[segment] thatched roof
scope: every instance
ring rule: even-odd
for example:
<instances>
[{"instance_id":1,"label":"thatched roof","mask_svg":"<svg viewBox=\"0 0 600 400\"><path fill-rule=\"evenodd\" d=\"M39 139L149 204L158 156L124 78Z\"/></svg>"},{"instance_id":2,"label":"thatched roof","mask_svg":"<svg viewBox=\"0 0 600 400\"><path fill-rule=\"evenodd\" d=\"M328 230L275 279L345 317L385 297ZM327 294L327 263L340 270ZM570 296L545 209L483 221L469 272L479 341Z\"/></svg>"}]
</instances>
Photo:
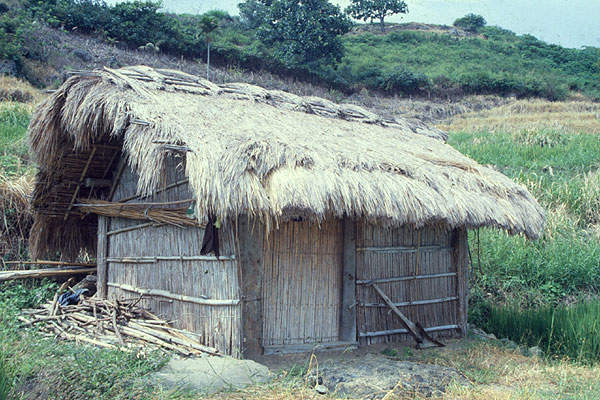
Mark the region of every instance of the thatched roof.
<instances>
[{"instance_id":1,"label":"thatched roof","mask_svg":"<svg viewBox=\"0 0 600 400\"><path fill-rule=\"evenodd\" d=\"M38 254L57 249L73 253L93 235L95 220L74 214L69 208L75 198L95 197L95 192L81 184L85 178L110 178L116 168L115 154L122 152L139 176L138 193L149 193L158 188L168 151L164 143L187 146L186 172L197 199L197 214L200 221L217 214L224 222L245 213L272 222L293 215L308 215L318 220L331 216L365 217L389 225L437 225L474 227L493 226L534 238L541 234L544 222L543 210L527 190L491 168L483 167L446 144L443 132L416 122L381 118L357 106L335 104L320 98L306 98L245 84L218 85L188 74L139 66L74 75L36 110L30 126L30 142L33 156L40 168L33 203L36 213L32 248Z\"/></svg>"}]
</instances>

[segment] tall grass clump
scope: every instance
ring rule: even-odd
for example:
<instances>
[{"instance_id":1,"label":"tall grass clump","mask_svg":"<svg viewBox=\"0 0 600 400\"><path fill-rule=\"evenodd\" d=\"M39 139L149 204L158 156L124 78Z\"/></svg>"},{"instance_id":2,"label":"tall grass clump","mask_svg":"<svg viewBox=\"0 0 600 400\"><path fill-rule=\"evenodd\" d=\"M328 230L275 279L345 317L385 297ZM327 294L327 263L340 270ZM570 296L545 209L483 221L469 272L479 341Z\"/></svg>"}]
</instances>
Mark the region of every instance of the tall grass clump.
<instances>
[{"instance_id":1,"label":"tall grass clump","mask_svg":"<svg viewBox=\"0 0 600 400\"><path fill-rule=\"evenodd\" d=\"M8 364L8 358L3 351L0 351L0 400L4 400L8 399L8 396L13 385L14 379L10 370L10 366Z\"/></svg>"},{"instance_id":2,"label":"tall grass clump","mask_svg":"<svg viewBox=\"0 0 600 400\"><path fill-rule=\"evenodd\" d=\"M582 303L569 307L547 307L539 309L523 310L508 307L492 307L486 329L501 337L507 337L515 341L540 346L546 353L561 357L566 356L572 360L595 363L600 361L600 322L598 318L600 314L600 300Z\"/></svg>"},{"instance_id":3,"label":"tall grass clump","mask_svg":"<svg viewBox=\"0 0 600 400\"><path fill-rule=\"evenodd\" d=\"M4 175L19 175L23 173L27 166L28 160L28 148L25 136L26 131L29 124L32 109L30 105L8 102L0 102L0 172Z\"/></svg>"}]
</instances>

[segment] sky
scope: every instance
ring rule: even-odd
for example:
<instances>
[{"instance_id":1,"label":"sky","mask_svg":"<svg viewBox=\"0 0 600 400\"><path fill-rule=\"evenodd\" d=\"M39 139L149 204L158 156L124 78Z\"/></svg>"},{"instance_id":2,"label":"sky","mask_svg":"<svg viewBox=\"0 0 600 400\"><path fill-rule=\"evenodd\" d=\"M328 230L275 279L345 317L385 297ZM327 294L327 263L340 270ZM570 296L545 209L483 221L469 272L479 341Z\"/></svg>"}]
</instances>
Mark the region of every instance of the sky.
<instances>
[{"instance_id":1,"label":"sky","mask_svg":"<svg viewBox=\"0 0 600 400\"><path fill-rule=\"evenodd\" d=\"M600 0L404 0L408 5L409 13L387 17L390 22L418 22L451 25L455 19L469 13L479 14L485 17L489 25L497 25L520 34L531 34L549 43L555 43L567 47L579 48L583 46L591 46L600 47ZM163 5L166 10L172 12L201 13L214 9L226 10L233 15L238 15L237 0L163 0ZM330 0L344 8L349 4L349 0ZM108 0L108 3L114 3L120 0Z\"/></svg>"}]
</instances>

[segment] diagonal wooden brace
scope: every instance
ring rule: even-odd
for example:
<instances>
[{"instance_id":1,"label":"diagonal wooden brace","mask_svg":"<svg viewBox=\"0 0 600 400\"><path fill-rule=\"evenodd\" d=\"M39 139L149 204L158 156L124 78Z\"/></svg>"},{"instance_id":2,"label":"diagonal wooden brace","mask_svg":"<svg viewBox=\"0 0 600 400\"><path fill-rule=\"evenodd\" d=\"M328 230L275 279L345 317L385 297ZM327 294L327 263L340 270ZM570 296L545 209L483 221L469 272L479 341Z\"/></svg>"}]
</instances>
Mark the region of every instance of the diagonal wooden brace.
<instances>
[{"instance_id":1,"label":"diagonal wooden brace","mask_svg":"<svg viewBox=\"0 0 600 400\"><path fill-rule=\"evenodd\" d=\"M370 284L378 293L391 310L398 316L407 330L413 337L417 343L416 348L421 349L432 347L442 347L445 345L430 336L418 322L416 324L411 321L395 306L391 300L374 282Z\"/></svg>"}]
</instances>

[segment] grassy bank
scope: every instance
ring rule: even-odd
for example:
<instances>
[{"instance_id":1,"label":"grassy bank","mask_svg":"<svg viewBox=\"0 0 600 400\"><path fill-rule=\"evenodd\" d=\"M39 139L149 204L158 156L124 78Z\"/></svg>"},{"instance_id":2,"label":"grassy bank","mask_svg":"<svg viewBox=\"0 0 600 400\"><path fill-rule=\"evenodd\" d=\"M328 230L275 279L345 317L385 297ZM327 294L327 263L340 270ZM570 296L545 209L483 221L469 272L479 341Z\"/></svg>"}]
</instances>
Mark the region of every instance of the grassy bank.
<instances>
[{"instance_id":1,"label":"grassy bank","mask_svg":"<svg viewBox=\"0 0 600 400\"><path fill-rule=\"evenodd\" d=\"M490 165L526 186L547 210L547 224L543 237L536 241L530 241L518 236L513 237L497 231L486 229L470 233L470 241L474 273L474 286L471 293L471 321L490 330L498 335L535 344L540 343L554 354L566 355L574 359L598 360L600 353L598 346L588 339L584 341L579 335L588 335L591 329L588 312L597 319L597 311L593 305L585 306L585 300L600 295L600 142L597 135L600 131L596 115L597 104L577 102L557 103L522 101L487 111L463 115L444 127L461 130L450 135L450 143L464 153L482 163ZM582 303L579 307L554 314L552 310L557 304ZM553 337L552 327L565 332L571 330L572 339ZM491 121L489 129L482 129L486 121ZM530 121L534 126L527 126L523 121Z\"/></svg>"},{"instance_id":2,"label":"grassy bank","mask_svg":"<svg viewBox=\"0 0 600 400\"><path fill-rule=\"evenodd\" d=\"M596 300L589 302L585 302L568 307L546 307L535 310L522 310L509 307L503 308L492 306L489 318L485 326L490 331L502 337L507 337L517 342L525 343L531 346L538 346L547 353L561 357L566 356L579 362L600 362L600 322L597 318L600 314L600 301Z\"/></svg>"},{"instance_id":3,"label":"grassy bank","mask_svg":"<svg viewBox=\"0 0 600 400\"><path fill-rule=\"evenodd\" d=\"M22 175L26 170L28 166L28 159L27 155L28 151L25 137L25 133L30 120L32 107L26 104L9 102L0 102L0 175L5 177Z\"/></svg>"},{"instance_id":4,"label":"grassy bank","mask_svg":"<svg viewBox=\"0 0 600 400\"><path fill-rule=\"evenodd\" d=\"M0 395L9 388L11 396L15 398L94 399L158 399L156 388L151 385L143 387L138 379L162 366L168 358L161 352L148 351L145 355L115 350L103 350L88 346L62 342L44 336L34 328L26 328L21 326L17 319L18 314L23 308L36 307L51 298L57 288L55 283L42 283L37 285L6 284L0 285L0 355L4 355L4 368L0 368L0 382L4 371L5 386L0 388Z\"/></svg>"},{"instance_id":5,"label":"grassy bank","mask_svg":"<svg viewBox=\"0 0 600 400\"><path fill-rule=\"evenodd\" d=\"M334 65L316 65L308 61L292 67L279 57L275 46L260 40L258 29L251 29L252 25L222 11L214 10L206 14L219 20L219 27L212 35L212 61L219 66L235 66L256 71L267 70L278 75L316 83L349 93L365 88L391 94L447 95L482 94L514 95L524 97L542 97L553 100L562 99L575 91L591 98L600 98L600 84L597 78L600 71L600 48L571 49L545 43L530 35L519 36L500 27L484 27L478 35L459 37L458 31L428 28L429 32L413 28L409 25L388 24L389 34L371 34L367 25L361 25L353 32L342 37L345 56L341 62ZM21 75L37 82L35 70L51 60L47 50L36 38L40 34L39 27L33 21L40 20L51 26L103 38L107 42L134 49L149 44L170 55L192 59L206 59L206 44L200 28L201 15L162 13L157 2L122 2L116 5L108 5L104 2L67 0L59 2L41 2L33 0L16 0L0 19L0 49L15 61Z\"/></svg>"}]
</instances>

